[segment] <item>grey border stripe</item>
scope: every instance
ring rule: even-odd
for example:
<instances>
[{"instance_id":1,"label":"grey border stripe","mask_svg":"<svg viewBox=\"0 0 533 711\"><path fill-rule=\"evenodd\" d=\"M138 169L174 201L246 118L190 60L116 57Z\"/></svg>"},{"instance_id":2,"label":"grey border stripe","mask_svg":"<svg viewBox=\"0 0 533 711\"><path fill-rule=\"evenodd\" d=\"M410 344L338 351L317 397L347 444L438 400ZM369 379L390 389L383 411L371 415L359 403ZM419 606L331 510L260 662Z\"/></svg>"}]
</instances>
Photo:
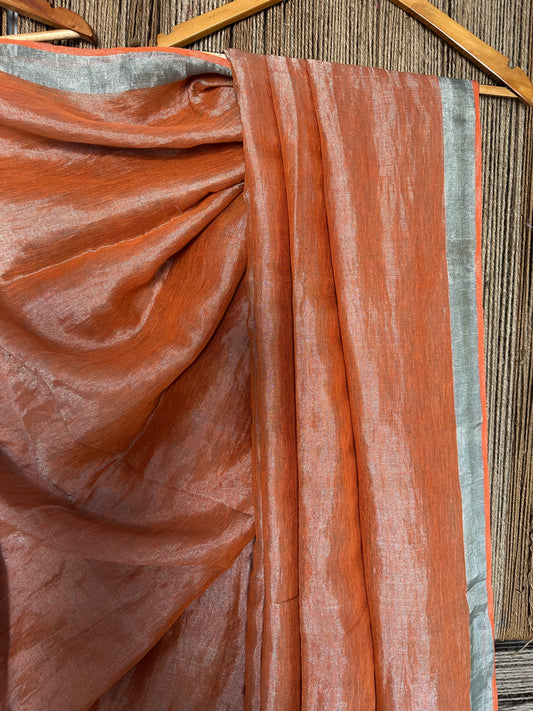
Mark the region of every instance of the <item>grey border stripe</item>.
<instances>
[{"instance_id":1,"label":"grey border stripe","mask_svg":"<svg viewBox=\"0 0 533 711\"><path fill-rule=\"evenodd\" d=\"M91 94L105 94L152 87L181 80L185 77L208 73L215 73L231 76L231 70L214 62L198 58L165 51L141 52L133 50L129 52L103 55L90 55L66 54L30 47L13 42L9 44L0 43L0 71L28 81L63 91Z\"/></svg>"},{"instance_id":2,"label":"grey border stripe","mask_svg":"<svg viewBox=\"0 0 533 711\"><path fill-rule=\"evenodd\" d=\"M447 250L455 406L459 471L462 500L468 603L470 614L471 682L471 711L493 711L492 683L494 659L493 635L488 611L484 475L482 448L482 415L478 353L478 322L476 292L475 256L476 246L476 169L475 136L476 116L472 82L440 78L443 116Z\"/></svg>"}]
</instances>

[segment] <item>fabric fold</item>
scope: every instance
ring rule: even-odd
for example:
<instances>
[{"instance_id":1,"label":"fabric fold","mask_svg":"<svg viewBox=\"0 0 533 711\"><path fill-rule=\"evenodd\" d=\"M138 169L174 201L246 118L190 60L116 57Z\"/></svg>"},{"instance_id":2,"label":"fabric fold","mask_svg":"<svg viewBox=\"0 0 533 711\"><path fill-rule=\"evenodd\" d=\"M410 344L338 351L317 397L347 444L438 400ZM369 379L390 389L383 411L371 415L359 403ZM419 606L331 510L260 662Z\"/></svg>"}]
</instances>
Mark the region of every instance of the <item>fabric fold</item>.
<instances>
[{"instance_id":1,"label":"fabric fold","mask_svg":"<svg viewBox=\"0 0 533 711\"><path fill-rule=\"evenodd\" d=\"M0 291L1 442L0 517L3 613L1 707L15 711L317 711L494 711L496 707L486 501L487 473L483 460L484 394L479 345L479 153L475 84L329 63L227 51L228 61L180 50L83 51L0 42L0 153L2 157Z\"/></svg>"},{"instance_id":2,"label":"fabric fold","mask_svg":"<svg viewBox=\"0 0 533 711\"><path fill-rule=\"evenodd\" d=\"M259 397L284 398L259 412L261 439L265 430L281 428L292 436L288 442L278 436L265 446L274 464L263 466L267 457L260 456L263 499L269 500L270 489L279 485L281 470L291 476L292 506L283 523L291 528L297 550L294 563L288 556L286 543L283 560L297 576L289 603L294 611L266 629L268 634L285 642L294 636L301 668L301 696L291 708L373 708L375 704L372 642L364 581L358 507L356 470L346 378L330 253L319 136L305 64L250 57L229 50L242 116L247 176L257 176L246 184L249 206L248 246L249 250L248 276L253 290L251 318L257 353L253 360ZM262 708L284 708L285 698L268 679L280 679L279 666L287 670L293 649L285 649L286 659L263 645L262 675L267 674L267 684L262 680ZM269 607L276 609L276 594L265 592L264 626L269 625ZM276 171L271 181L262 180L262 167L267 161ZM265 556L280 559L271 541ZM279 61L279 70L271 71L272 62ZM285 384L277 379L293 377ZM290 501L282 490L282 500ZM274 262L274 249L280 255ZM276 579L287 579L278 572Z\"/></svg>"}]
</instances>

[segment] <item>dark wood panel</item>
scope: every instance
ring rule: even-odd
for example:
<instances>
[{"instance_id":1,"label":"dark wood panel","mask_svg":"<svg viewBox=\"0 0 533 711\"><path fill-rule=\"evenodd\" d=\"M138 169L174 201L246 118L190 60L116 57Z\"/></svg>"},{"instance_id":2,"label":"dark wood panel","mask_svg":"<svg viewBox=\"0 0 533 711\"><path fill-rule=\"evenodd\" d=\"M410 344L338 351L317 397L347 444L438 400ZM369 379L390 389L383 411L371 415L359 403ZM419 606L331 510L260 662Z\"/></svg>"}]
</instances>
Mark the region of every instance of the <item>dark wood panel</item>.
<instances>
[{"instance_id":1,"label":"dark wood panel","mask_svg":"<svg viewBox=\"0 0 533 711\"><path fill-rule=\"evenodd\" d=\"M483 251L487 378L489 414L489 461L492 491L491 499L496 632L498 639L533 638L533 591L532 552L533 548L532 431L531 421L532 381L531 333L533 322L531 285L533 216L532 206L533 128L532 112L516 101L483 98L481 108L484 161L484 208ZM257 52L370 65L398 70L480 79L484 76L449 46L386 0L287 0L281 4L196 43L193 47L216 51L231 46ZM174 24L221 4L221 0L65 0L59 4L77 11L92 24L98 36L98 47L154 45L158 31L168 32ZM435 4L526 69L533 66L533 14L530 2L519 0L433 0ZM21 31L38 28L38 24L21 19Z\"/></svg>"}]
</instances>

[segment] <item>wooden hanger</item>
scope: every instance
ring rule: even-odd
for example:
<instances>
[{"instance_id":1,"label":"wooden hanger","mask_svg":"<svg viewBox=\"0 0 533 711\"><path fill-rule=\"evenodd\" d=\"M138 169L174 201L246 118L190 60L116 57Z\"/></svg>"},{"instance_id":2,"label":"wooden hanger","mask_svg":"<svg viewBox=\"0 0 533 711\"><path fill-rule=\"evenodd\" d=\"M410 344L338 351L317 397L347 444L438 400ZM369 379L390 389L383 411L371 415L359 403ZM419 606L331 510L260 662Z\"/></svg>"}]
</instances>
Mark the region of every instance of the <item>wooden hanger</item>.
<instances>
[{"instance_id":1,"label":"wooden hanger","mask_svg":"<svg viewBox=\"0 0 533 711\"><path fill-rule=\"evenodd\" d=\"M169 34L160 33L157 38L157 45L169 47L183 47L228 25L243 19L282 1L283 0L233 0L233 1L193 18L174 27Z\"/></svg>"},{"instance_id":2,"label":"wooden hanger","mask_svg":"<svg viewBox=\"0 0 533 711\"><path fill-rule=\"evenodd\" d=\"M422 22L493 77L507 85L510 89L500 86L480 85L480 94L510 98L519 98L529 105L533 105L533 85L525 73L519 68L510 68L508 59L439 10L427 0L390 0L395 4ZM235 0L229 3L175 26L169 34L159 34L157 40L158 46L185 46L226 26L276 4L282 0Z\"/></svg>"},{"instance_id":3,"label":"wooden hanger","mask_svg":"<svg viewBox=\"0 0 533 711\"><path fill-rule=\"evenodd\" d=\"M78 37L95 42L94 32L85 20L78 14L65 8L52 8L46 0L0 0L0 7L24 15L49 26L61 28L62 37L54 36L53 39L63 39L69 37ZM45 35L45 39L51 39L50 34L58 35L58 30L51 33L32 33L25 35L9 35L9 39L32 39L36 41L42 41L39 36ZM68 31L68 35L63 34Z\"/></svg>"},{"instance_id":4,"label":"wooden hanger","mask_svg":"<svg viewBox=\"0 0 533 711\"><path fill-rule=\"evenodd\" d=\"M390 0L396 5L420 21L478 66L486 73L505 84L523 101L529 105L533 105L533 85L523 70L518 67L510 68L509 59L471 33L465 28L433 5L427 0ZM483 87L479 89L490 89L486 93L495 94L495 90L501 87Z\"/></svg>"}]
</instances>

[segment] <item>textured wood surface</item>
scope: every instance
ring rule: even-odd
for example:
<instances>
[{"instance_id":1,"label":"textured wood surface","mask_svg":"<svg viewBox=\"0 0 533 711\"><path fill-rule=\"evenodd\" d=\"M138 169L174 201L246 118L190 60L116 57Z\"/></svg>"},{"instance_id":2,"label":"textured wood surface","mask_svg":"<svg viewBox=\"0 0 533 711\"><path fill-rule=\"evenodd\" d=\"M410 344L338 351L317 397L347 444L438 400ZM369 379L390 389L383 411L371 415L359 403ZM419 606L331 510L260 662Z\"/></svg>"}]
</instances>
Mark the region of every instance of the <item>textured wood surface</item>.
<instances>
[{"instance_id":1,"label":"textured wood surface","mask_svg":"<svg viewBox=\"0 0 533 711\"><path fill-rule=\"evenodd\" d=\"M157 40L158 46L182 47L190 45L194 41L199 40L221 29L268 8L282 0L231 0L205 13L197 15L186 21L174 26L169 34L159 34Z\"/></svg>"},{"instance_id":2,"label":"textured wood surface","mask_svg":"<svg viewBox=\"0 0 533 711\"><path fill-rule=\"evenodd\" d=\"M496 634L500 640L533 638L533 483L532 461L533 429L531 425L532 381L531 331L533 323L531 283L533 216L533 112L517 101L483 97L481 107L484 165L484 209L483 252L488 406L489 410L489 461L492 491L492 525ZM227 46L257 52L376 66L398 70L476 79L489 83L479 70L421 25L387 0L287 0L283 3L195 43L191 48L221 51ZM219 6L223 0L61 0L58 4L80 13L95 28L99 47L155 45L157 33L170 31L173 25ZM533 64L533 13L530 0L434 0L434 4L507 56L531 75ZM19 31L42 28L36 23L22 19Z\"/></svg>"}]
</instances>

